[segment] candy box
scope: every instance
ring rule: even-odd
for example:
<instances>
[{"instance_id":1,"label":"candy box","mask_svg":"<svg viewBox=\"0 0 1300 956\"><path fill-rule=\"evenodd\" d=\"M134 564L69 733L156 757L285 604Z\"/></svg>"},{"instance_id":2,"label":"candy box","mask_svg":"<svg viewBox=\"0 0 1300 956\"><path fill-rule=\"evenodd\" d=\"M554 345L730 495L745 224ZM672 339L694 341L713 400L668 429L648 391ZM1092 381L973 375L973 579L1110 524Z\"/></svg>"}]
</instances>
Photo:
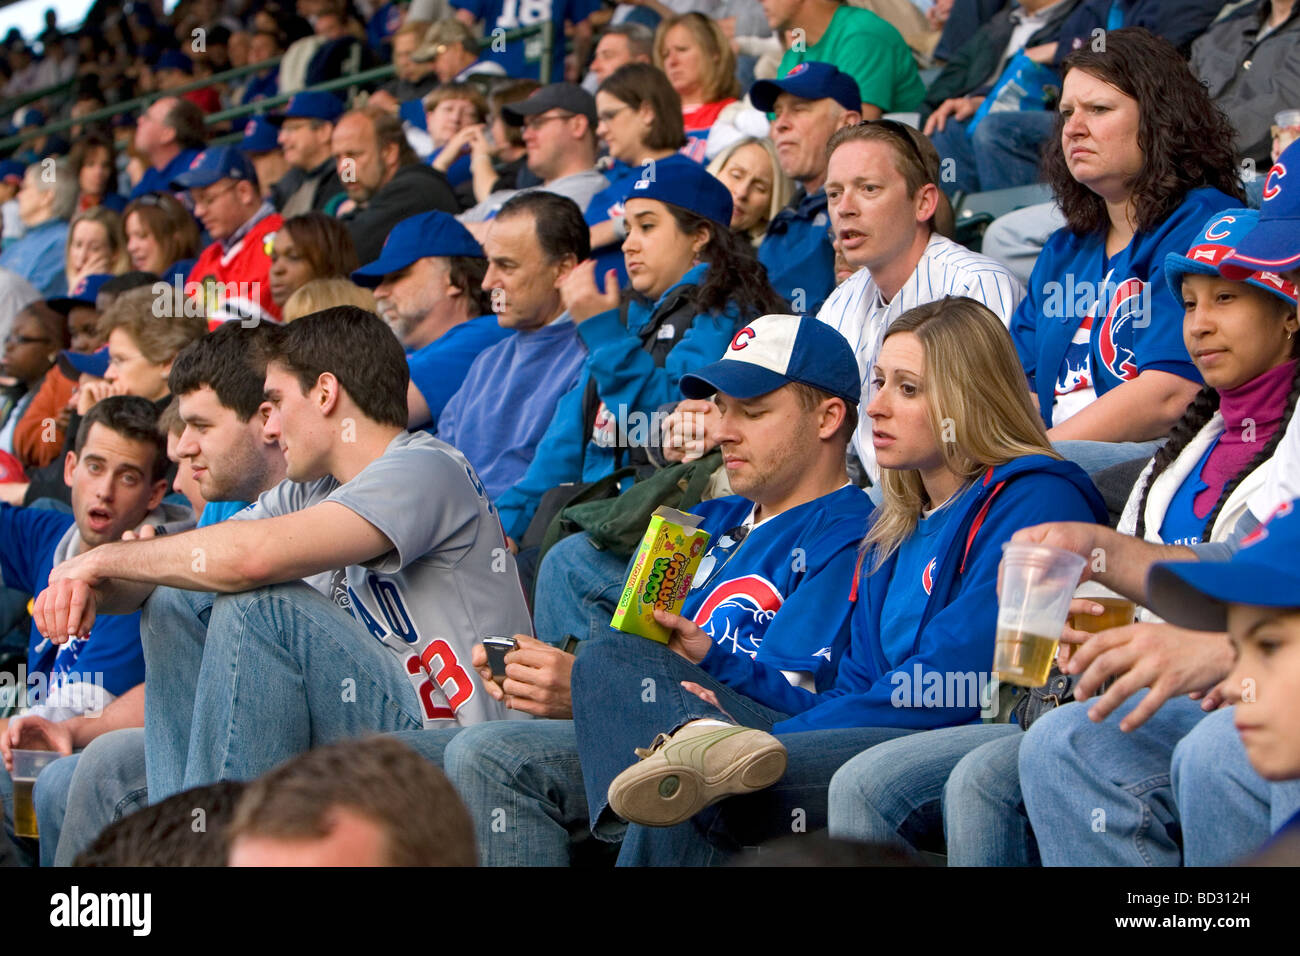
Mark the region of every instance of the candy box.
<instances>
[{"instance_id":1,"label":"candy box","mask_svg":"<svg viewBox=\"0 0 1300 956\"><path fill-rule=\"evenodd\" d=\"M698 529L701 518L665 506L655 509L638 550L611 624L613 628L667 644L671 633L653 618L654 608L679 613L706 548L710 535Z\"/></svg>"}]
</instances>

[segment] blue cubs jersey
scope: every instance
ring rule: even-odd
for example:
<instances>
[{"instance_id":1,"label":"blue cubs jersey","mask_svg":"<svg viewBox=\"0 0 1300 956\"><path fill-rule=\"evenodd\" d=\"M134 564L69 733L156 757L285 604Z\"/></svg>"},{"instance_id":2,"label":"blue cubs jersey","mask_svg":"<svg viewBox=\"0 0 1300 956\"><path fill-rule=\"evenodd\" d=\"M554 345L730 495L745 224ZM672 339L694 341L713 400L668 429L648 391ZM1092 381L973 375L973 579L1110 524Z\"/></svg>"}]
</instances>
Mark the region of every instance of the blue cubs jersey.
<instances>
[{"instance_id":1,"label":"blue cubs jersey","mask_svg":"<svg viewBox=\"0 0 1300 956\"><path fill-rule=\"evenodd\" d=\"M564 81L565 22L576 24L587 19L603 5L597 0L451 0L452 8L468 10L483 24L484 39L490 44L483 49L483 58L499 63L510 78L540 80L544 83ZM554 24L555 47L550 79L540 78L540 62L542 47L541 33L523 39L504 42L494 39L493 31L499 29L507 32L542 23L550 19Z\"/></svg>"},{"instance_id":2,"label":"blue cubs jersey","mask_svg":"<svg viewBox=\"0 0 1300 956\"><path fill-rule=\"evenodd\" d=\"M1177 209L1153 229L1137 232L1126 248L1107 258L1103 233L1078 236L1065 227L1053 234L1040 254L1030 278L1029 292L1013 316L1010 328L1019 356L1039 401L1040 413L1049 428L1053 423L1052 410L1058 398L1091 387L1098 396L1148 370L1162 370L1199 383L1200 379L1181 338L1184 307L1167 286L1163 271L1165 257L1170 251L1183 256L1195 243L1208 219L1216 212L1241 205L1220 190L1204 187L1190 191Z\"/></svg>"},{"instance_id":3,"label":"blue cubs jersey","mask_svg":"<svg viewBox=\"0 0 1300 956\"><path fill-rule=\"evenodd\" d=\"M872 506L869 497L861 489L849 486L784 512L744 532L754 502L735 495L700 503L694 510L711 536L710 547L696 573L682 612L710 635L721 650L759 660L780 670L811 673L818 688L827 687L834 681L835 666L849 639L851 607L843 598L852 581L859 542L865 534Z\"/></svg>"}]
</instances>

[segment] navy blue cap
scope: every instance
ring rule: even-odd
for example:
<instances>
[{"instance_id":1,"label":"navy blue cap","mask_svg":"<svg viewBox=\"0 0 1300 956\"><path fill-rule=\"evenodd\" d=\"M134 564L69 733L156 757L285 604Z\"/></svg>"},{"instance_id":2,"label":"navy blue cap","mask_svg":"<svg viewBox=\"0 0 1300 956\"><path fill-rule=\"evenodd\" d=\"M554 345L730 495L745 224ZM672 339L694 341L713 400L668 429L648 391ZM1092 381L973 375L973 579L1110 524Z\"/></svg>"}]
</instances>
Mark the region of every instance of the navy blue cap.
<instances>
[{"instance_id":1,"label":"navy blue cap","mask_svg":"<svg viewBox=\"0 0 1300 956\"><path fill-rule=\"evenodd\" d=\"M1300 608L1300 565L1295 558L1300 546L1300 515L1293 502L1282 503L1269 519L1242 540L1240 550L1227 562L1175 562L1154 564L1148 579L1148 606L1168 622L1194 630L1223 631L1227 629L1227 605L1237 604L1282 608Z\"/></svg>"},{"instance_id":2,"label":"navy blue cap","mask_svg":"<svg viewBox=\"0 0 1300 956\"><path fill-rule=\"evenodd\" d=\"M85 353L63 350L59 353L58 362L65 372L69 366L76 374L69 377L78 377L82 373L102 378L106 373L109 363L109 355L107 345L92 353Z\"/></svg>"},{"instance_id":3,"label":"navy blue cap","mask_svg":"<svg viewBox=\"0 0 1300 956\"><path fill-rule=\"evenodd\" d=\"M265 117L259 116L250 118L244 125L243 138L238 145L239 149L246 153L266 153L279 148L278 141L278 129Z\"/></svg>"},{"instance_id":4,"label":"navy blue cap","mask_svg":"<svg viewBox=\"0 0 1300 956\"><path fill-rule=\"evenodd\" d=\"M251 162L236 146L228 145L208 148L199 153L192 161L187 171L176 176L170 184L173 189L189 189L206 187L226 178L257 182L256 172Z\"/></svg>"},{"instance_id":5,"label":"navy blue cap","mask_svg":"<svg viewBox=\"0 0 1300 956\"><path fill-rule=\"evenodd\" d=\"M285 120L291 118L304 118L335 122L344 111L342 102L336 97L328 92L301 91L294 94L282 110L277 112L269 118L278 126Z\"/></svg>"},{"instance_id":6,"label":"navy blue cap","mask_svg":"<svg viewBox=\"0 0 1300 956\"><path fill-rule=\"evenodd\" d=\"M468 230L449 214L439 211L431 211L407 218L396 224L389 233L378 258L353 272L351 277L356 284L369 288L376 288L382 281L384 276L403 270L421 258L458 256L484 258L483 250Z\"/></svg>"},{"instance_id":7,"label":"navy blue cap","mask_svg":"<svg viewBox=\"0 0 1300 956\"><path fill-rule=\"evenodd\" d=\"M629 186L624 201L635 199L653 199L678 206L710 220L725 229L729 229L733 210L733 199L728 189L702 166L686 157L675 154L665 159L643 163L640 177Z\"/></svg>"},{"instance_id":8,"label":"navy blue cap","mask_svg":"<svg viewBox=\"0 0 1300 956\"><path fill-rule=\"evenodd\" d=\"M193 64L189 57L175 50L167 49L159 55L155 70L173 69L189 74L193 74Z\"/></svg>"},{"instance_id":9,"label":"navy blue cap","mask_svg":"<svg viewBox=\"0 0 1300 956\"><path fill-rule=\"evenodd\" d=\"M59 297L46 300L46 304L52 308L66 315L75 306L88 305L92 307L96 305L98 293L103 285L108 281L116 277L114 274L92 274L81 277L66 296Z\"/></svg>"},{"instance_id":10,"label":"navy blue cap","mask_svg":"<svg viewBox=\"0 0 1300 956\"><path fill-rule=\"evenodd\" d=\"M44 126L46 120L44 113L38 109L29 106L24 113L19 129L25 129L32 127Z\"/></svg>"},{"instance_id":11,"label":"navy blue cap","mask_svg":"<svg viewBox=\"0 0 1300 956\"><path fill-rule=\"evenodd\" d=\"M754 83L749 90L749 97L754 107L764 112L770 112L782 92L807 100L832 98L847 110L861 112L862 98L857 81L851 76L826 63L807 61L794 66L785 77L777 80L761 80Z\"/></svg>"},{"instance_id":12,"label":"navy blue cap","mask_svg":"<svg viewBox=\"0 0 1300 956\"><path fill-rule=\"evenodd\" d=\"M6 181L12 179L16 179L20 181L24 178L26 170L26 166L22 163L15 160L4 160L0 162L0 181Z\"/></svg>"},{"instance_id":13,"label":"navy blue cap","mask_svg":"<svg viewBox=\"0 0 1300 956\"><path fill-rule=\"evenodd\" d=\"M737 332L721 360L680 378L680 389L687 398L702 399L718 392L740 399L756 398L793 382L805 384L842 398L856 408L860 401L862 388L857 361L847 340L831 326L811 316L767 315L755 319Z\"/></svg>"},{"instance_id":14,"label":"navy blue cap","mask_svg":"<svg viewBox=\"0 0 1300 956\"><path fill-rule=\"evenodd\" d=\"M1177 302L1182 300L1182 278L1189 273L1220 277L1219 265L1229 254L1255 227L1259 220L1259 212L1246 208L1222 210L1211 218L1185 256L1171 253L1166 256L1164 266L1165 278ZM1296 303L1297 289L1274 272L1254 271L1237 278L1234 271L1234 281L1242 281L1253 285L1282 299L1294 307Z\"/></svg>"},{"instance_id":15,"label":"navy blue cap","mask_svg":"<svg viewBox=\"0 0 1300 956\"><path fill-rule=\"evenodd\" d=\"M1286 148L1265 178L1259 222L1219 264L1220 273L1226 278L1238 281L1257 271L1279 272L1292 270L1300 266L1300 180L1287 179L1292 168L1300 178L1300 140Z\"/></svg>"}]
</instances>

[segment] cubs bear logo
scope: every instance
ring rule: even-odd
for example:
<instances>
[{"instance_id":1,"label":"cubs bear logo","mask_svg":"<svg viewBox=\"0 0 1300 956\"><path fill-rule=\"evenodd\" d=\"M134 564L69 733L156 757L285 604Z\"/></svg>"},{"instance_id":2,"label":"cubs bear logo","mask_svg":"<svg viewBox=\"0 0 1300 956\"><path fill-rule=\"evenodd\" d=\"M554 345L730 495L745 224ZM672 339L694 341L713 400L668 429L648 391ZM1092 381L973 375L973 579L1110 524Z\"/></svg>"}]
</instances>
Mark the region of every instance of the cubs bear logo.
<instances>
[{"instance_id":1,"label":"cubs bear logo","mask_svg":"<svg viewBox=\"0 0 1300 956\"><path fill-rule=\"evenodd\" d=\"M1138 372L1133 351L1121 342L1121 335L1132 330L1131 322L1142 315L1146 307L1145 282L1135 277L1124 280L1117 286L1099 332L1097 347L1100 360L1113 377L1126 381L1135 378Z\"/></svg>"},{"instance_id":2,"label":"cubs bear logo","mask_svg":"<svg viewBox=\"0 0 1300 956\"><path fill-rule=\"evenodd\" d=\"M760 575L752 574L719 583L705 599L693 617L694 622L707 632L715 642L731 652L740 651L753 658L762 642L754 633L773 618L784 602L783 596L773 583Z\"/></svg>"}]
</instances>

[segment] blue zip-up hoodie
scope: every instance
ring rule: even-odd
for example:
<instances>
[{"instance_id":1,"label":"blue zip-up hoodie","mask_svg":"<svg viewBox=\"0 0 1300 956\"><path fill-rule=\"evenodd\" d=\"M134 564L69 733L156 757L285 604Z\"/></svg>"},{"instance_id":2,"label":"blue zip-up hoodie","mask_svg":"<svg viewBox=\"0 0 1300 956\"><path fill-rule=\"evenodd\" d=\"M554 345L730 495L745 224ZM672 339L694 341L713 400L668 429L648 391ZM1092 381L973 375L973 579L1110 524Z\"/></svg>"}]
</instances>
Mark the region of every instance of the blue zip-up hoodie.
<instances>
[{"instance_id":1,"label":"blue zip-up hoodie","mask_svg":"<svg viewBox=\"0 0 1300 956\"><path fill-rule=\"evenodd\" d=\"M931 591L908 656L892 661L884 655L879 625L881 611L893 574L896 554L872 574L872 554L865 554L850 600L855 600L850 645L840 662L834 686L819 695L791 685L779 670L713 647L700 665L718 680L761 703L794 716L773 726L774 734L849 727L897 727L928 729L972 723L980 717L979 693L992 667L998 606L995 584L1003 546L1017 530L1048 521L1105 522L1108 509L1085 472L1073 463L1032 454L991 469L962 493L955 505L961 509L942 529ZM968 687L957 675L975 675L976 692L959 707L955 697L936 706L917 706L923 690L911 686L931 673L938 675L943 687Z\"/></svg>"},{"instance_id":2,"label":"blue zip-up hoodie","mask_svg":"<svg viewBox=\"0 0 1300 956\"><path fill-rule=\"evenodd\" d=\"M627 328L621 323L617 309L606 311L578 325L578 334L589 352L576 386L559 399L552 419L523 478L496 500L504 531L517 541L522 537L545 491L567 482L591 482L614 472L615 449L595 444L583 431L583 400L589 379L595 379L600 397L610 411L621 418L634 412L648 417L662 405L680 399L678 381L685 374L718 360L725 352L739 325L739 309L731 302L722 314L706 313L695 315L688 331L667 355L663 369L655 366L652 356L643 349L638 333L647 326L672 292L683 284L701 285L709 265L692 266L650 309L635 301L630 304Z\"/></svg>"}]
</instances>

